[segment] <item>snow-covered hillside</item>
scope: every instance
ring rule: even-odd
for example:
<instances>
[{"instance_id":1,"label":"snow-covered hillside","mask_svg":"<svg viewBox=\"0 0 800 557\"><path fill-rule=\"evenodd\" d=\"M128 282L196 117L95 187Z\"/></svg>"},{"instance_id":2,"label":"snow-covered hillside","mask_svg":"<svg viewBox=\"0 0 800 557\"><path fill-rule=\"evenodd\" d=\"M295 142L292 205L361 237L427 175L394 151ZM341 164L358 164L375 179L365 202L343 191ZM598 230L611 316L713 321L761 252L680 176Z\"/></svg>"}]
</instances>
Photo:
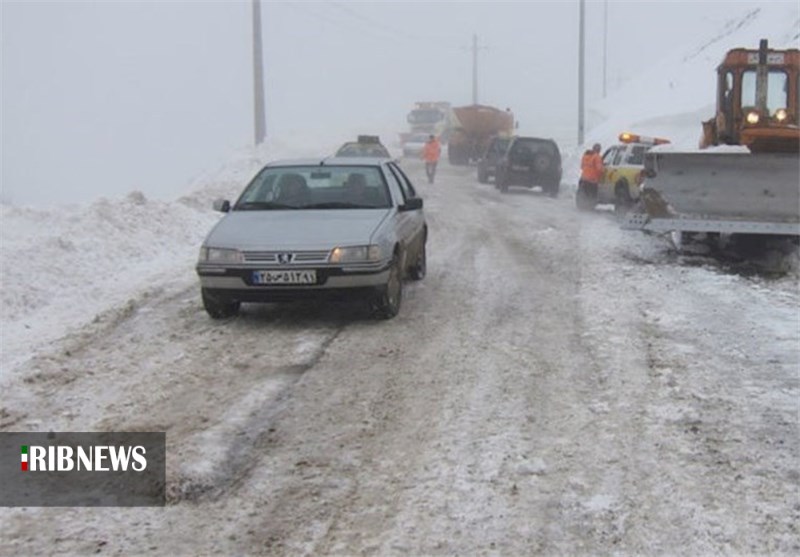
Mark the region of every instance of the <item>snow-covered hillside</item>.
<instances>
[{"instance_id":1,"label":"snow-covered hillside","mask_svg":"<svg viewBox=\"0 0 800 557\"><path fill-rule=\"evenodd\" d=\"M772 11L757 7L730 20L723 29L713 33L709 39L679 48L670 56L660 61L621 90L592 107L595 117L600 120L588 134L590 140L608 140L619 134L620 127L631 126L647 135L668 136L677 145L696 146L700 133L700 120L707 119L714 115L716 88L716 68L728 50L736 47L757 48L760 39L767 38L771 48L800 48L800 9L779 4Z\"/></svg>"},{"instance_id":2,"label":"snow-covered hillside","mask_svg":"<svg viewBox=\"0 0 800 557\"><path fill-rule=\"evenodd\" d=\"M332 152L335 145L334 135L344 141L353 135L352 129L338 135L327 129L324 135L307 138L292 137L288 143L272 140L257 151L247 150L216 172L195 179L186 195L172 202L154 201L135 191L123 199L99 199L90 205L50 208L0 205L0 254L2 350L0 356L0 377L29 356L36 348L54 341L76 326L91 321L104 312L144 293L158 283L160 289L184 285L193 275L183 272L192 266L203 237L219 216L210 210L211 201L218 197L233 197L265 160ZM676 45L674 56L662 61L621 90L590 108L595 126L587 132L587 143L598 141L607 146L623 130L670 137L677 143L695 144L700 128L700 121L713 113L714 69L728 48L755 45L764 36L776 47L800 46L800 22L796 8L782 4L770 9L760 8L740 14L724 27L690 45ZM565 158L565 182L573 184L577 181L577 160L574 154ZM383 135L390 146L393 140Z\"/></svg>"},{"instance_id":3,"label":"snow-covered hillside","mask_svg":"<svg viewBox=\"0 0 800 557\"><path fill-rule=\"evenodd\" d=\"M672 54L664 59L655 61L649 69L606 98L589 107L589 127L584 141L588 145L598 142L605 147L615 142L620 132L630 131L644 135L669 138L676 147L696 148L701 132L701 122L713 116L715 109L716 81L716 68L728 50L739 47L757 48L760 39L766 38L771 48L800 48L800 8L787 4L777 4L773 6L748 9L745 3L732 3L731 18L722 29L710 30L709 36L692 44L676 45ZM578 181L577 163L574 153L565 165L565 177L570 184ZM578 157L583 149L577 149Z\"/></svg>"}]
</instances>

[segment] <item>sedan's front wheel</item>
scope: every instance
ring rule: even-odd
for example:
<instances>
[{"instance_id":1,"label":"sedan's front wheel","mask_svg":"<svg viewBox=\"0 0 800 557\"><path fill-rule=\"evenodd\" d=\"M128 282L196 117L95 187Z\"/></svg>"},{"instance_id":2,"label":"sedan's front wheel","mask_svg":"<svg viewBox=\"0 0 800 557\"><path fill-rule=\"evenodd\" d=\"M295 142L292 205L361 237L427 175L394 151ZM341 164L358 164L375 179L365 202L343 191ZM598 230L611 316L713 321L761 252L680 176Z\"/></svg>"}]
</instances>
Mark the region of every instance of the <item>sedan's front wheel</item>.
<instances>
[{"instance_id":1,"label":"sedan's front wheel","mask_svg":"<svg viewBox=\"0 0 800 557\"><path fill-rule=\"evenodd\" d=\"M414 280L421 280L425 277L427 265L426 260L426 244L424 240L416 260L413 266L409 269L409 273L410 277Z\"/></svg>"},{"instance_id":2,"label":"sedan's front wheel","mask_svg":"<svg viewBox=\"0 0 800 557\"><path fill-rule=\"evenodd\" d=\"M209 316L213 319L221 319L231 317L237 314L240 308L240 302L227 299L214 294L210 292L205 288L201 288L201 294L203 305Z\"/></svg>"},{"instance_id":3,"label":"sedan's front wheel","mask_svg":"<svg viewBox=\"0 0 800 557\"><path fill-rule=\"evenodd\" d=\"M390 319L396 316L399 312L402 299L402 293L403 287L402 280L401 263L399 255L397 253L391 267L388 280L386 285L380 288L372 303L372 313L376 318L385 319Z\"/></svg>"}]
</instances>

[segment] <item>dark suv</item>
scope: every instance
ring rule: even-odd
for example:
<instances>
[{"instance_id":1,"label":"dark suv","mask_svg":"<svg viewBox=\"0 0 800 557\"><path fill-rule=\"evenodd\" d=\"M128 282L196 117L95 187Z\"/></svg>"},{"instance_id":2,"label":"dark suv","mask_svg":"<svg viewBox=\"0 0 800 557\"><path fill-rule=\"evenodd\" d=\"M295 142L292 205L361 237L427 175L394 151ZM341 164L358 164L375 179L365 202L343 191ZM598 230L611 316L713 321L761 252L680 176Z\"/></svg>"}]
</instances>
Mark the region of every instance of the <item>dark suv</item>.
<instances>
[{"instance_id":1,"label":"dark suv","mask_svg":"<svg viewBox=\"0 0 800 557\"><path fill-rule=\"evenodd\" d=\"M511 137L504 137L496 136L491 139L487 148L478 162L477 169L477 178L480 183L488 183L490 177L496 176L496 168L498 162L506 152L508 146L511 141Z\"/></svg>"},{"instance_id":2,"label":"dark suv","mask_svg":"<svg viewBox=\"0 0 800 557\"><path fill-rule=\"evenodd\" d=\"M531 137L513 137L504 155L497 163L495 185L501 192L507 192L510 186L541 187L543 192L553 197L558 195L562 173L561 156L557 145L553 140Z\"/></svg>"}]
</instances>

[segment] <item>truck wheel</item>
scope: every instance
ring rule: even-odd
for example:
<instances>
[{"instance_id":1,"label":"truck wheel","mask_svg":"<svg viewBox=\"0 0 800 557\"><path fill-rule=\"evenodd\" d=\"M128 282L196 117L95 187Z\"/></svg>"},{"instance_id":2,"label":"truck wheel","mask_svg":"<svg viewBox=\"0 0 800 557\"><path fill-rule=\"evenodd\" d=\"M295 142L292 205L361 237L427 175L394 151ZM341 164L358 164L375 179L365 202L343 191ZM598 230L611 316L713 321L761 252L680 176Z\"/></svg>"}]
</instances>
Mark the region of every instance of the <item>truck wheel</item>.
<instances>
[{"instance_id":1,"label":"truck wheel","mask_svg":"<svg viewBox=\"0 0 800 557\"><path fill-rule=\"evenodd\" d=\"M213 294L207 288L201 288L201 295L204 308L208 314L213 319L221 319L231 317L236 315L240 308L240 302L227 299L225 297Z\"/></svg>"}]
</instances>

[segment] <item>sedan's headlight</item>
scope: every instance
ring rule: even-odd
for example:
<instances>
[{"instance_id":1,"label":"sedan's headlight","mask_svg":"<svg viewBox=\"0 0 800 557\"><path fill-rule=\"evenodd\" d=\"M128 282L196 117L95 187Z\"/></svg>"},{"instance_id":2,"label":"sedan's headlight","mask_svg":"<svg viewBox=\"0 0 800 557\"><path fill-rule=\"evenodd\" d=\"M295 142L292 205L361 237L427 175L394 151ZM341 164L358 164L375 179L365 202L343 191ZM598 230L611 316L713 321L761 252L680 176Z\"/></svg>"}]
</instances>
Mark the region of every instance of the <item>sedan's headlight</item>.
<instances>
[{"instance_id":1,"label":"sedan's headlight","mask_svg":"<svg viewBox=\"0 0 800 557\"><path fill-rule=\"evenodd\" d=\"M758 112L754 111L751 111L746 114L746 120L748 124L754 125L758 123L760 119L760 116Z\"/></svg>"},{"instance_id":2,"label":"sedan's headlight","mask_svg":"<svg viewBox=\"0 0 800 557\"><path fill-rule=\"evenodd\" d=\"M332 250L329 260L332 263L342 263L363 262L380 261L381 257L381 250L379 245L369 245L367 246L337 247Z\"/></svg>"},{"instance_id":3,"label":"sedan's headlight","mask_svg":"<svg viewBox=\"0 0 800 557\"><path fill-rule=\"evenodd\" d=\"M238 250L234 249L215 248L201 247L199 258L200 262L215 263L225 264L232 263L242 263L244 260L242 253Z\"/></svg>"},{"instance_id":4,"label":"sedan's headlight","mask_svg":"<svg viewBox=\"0 0 800 557\"><path fill-rule=\"evenodd\" d=\"M779 108L775 113L775 118L778 122L782 122L786 121L788 117L788 113L786 109L784 108Z\"/></svg>"}]
</instances>

